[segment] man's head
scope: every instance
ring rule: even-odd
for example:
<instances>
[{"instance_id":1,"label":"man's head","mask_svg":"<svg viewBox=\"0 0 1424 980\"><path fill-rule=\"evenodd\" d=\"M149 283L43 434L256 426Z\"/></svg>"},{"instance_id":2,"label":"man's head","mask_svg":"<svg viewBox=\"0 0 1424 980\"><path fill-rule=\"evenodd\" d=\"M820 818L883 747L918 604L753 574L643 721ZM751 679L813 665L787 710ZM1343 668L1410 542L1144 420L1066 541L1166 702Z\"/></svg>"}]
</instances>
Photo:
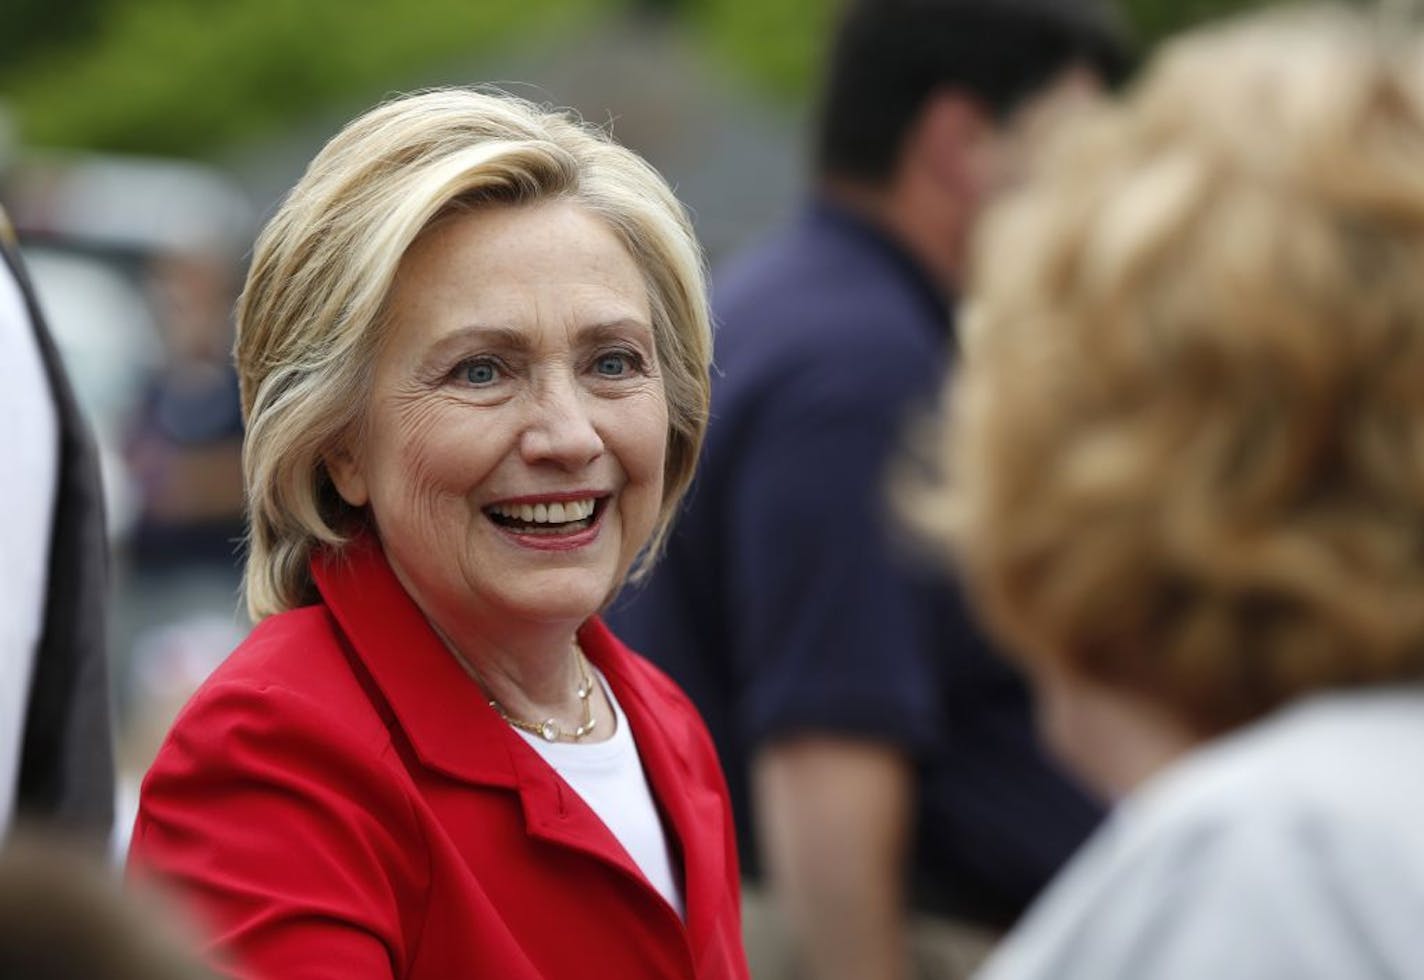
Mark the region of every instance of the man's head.
<instances>
[{"instance_id":1,"label":"man's head","mask_svg":"<svg viewBox=\"0 0 1424 980\"><path fill-rule=\"evenodd\" d=\"M815 166L819 180L842 195L873 202L880 218L903 238L939 276L955 279L963 241L983 196L1014 166L999 145L1010 122L1068 87L1118 82L1129 65L1124 38L1109 10L1093 0L849 0L830 57L816 135Z\"/></svg>"},{"instance_id":2,"label":"man's head","mask_svg":"<svg viewBox=\"0 0 1424 980\"><path fill-rule=\"evenodd\" d=\"M892 178L904 141L932 96L952 90L976 104L986 118L1000 123L1075 67L1086 68L1102 80L1117 81L1127 64L1122 35L1106 9L1086 0L851 0L845 11L831 55L817 133L816 166L821 175L881 185Z\"/></svg>"}]
</instances>

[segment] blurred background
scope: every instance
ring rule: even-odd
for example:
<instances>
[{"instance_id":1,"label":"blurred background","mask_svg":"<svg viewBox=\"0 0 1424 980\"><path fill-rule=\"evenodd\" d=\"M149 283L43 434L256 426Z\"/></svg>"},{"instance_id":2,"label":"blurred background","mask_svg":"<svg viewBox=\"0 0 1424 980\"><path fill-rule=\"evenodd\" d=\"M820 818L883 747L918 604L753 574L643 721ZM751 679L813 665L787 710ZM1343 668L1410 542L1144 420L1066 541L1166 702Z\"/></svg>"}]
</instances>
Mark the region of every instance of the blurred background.
<instances>
[{"instance_id":1,"label":"blurred background","mask_svg":"<svg viewBox=\"0 0 1424 980\"><path fill-rule=\"evenodd\" d=\"M802 141L813 106L808 104L836 4L831 0L333 0L5 0L0 8L0 196L19 229L31 272L101 449L113 549L115 594L110 631L120 735L120 835L127 833L139 779L179 704L248 629L238 601L242 499L239 462L241 430L235 376L230 365L231 309L255 232L322 143L349 118L392 93L438 84L487 82L600 122L665 173L690 209L712 262L763 231L796 206L802 191ZM1255 2L1247 0L1127 0L1119 7L1144 52L1169 32Z\"/></svg>"}]
</instances>

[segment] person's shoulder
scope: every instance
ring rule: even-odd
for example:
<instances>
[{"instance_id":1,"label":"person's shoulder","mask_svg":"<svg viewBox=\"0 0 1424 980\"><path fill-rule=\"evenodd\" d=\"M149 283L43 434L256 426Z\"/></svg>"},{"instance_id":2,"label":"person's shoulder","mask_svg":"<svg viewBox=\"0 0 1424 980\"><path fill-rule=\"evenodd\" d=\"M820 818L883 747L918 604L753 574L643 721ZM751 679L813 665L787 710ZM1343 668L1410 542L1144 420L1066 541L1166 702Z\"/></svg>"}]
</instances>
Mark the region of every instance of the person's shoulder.
<instances>
[{"instance_id":1,"label":"person's shoulder","mask_svg":"<svg viewBox=\"0 0 1424 980\"><path fill-rule=\"evenodd\" d=\"M799 353L814 355L816 351L863 350L883 358L897 354L916 361L939 348L948 332L948 320L928 311L918 286L880 251L841 241L822 242L804 229L794 228L730 258L715 274L712 286L712 303L721 351L749 346L759 349L797 348Z\"/></svg>"},{"instance_id":2,"label":"person's shoulder","mask_svg":"<svg viewBox=\"0 0 1424 980\"><path fill-rule=\"evenodd\" d=\"M1141 973L1143 944L1166 948L1173 932L1188 927L1198 931L1211 928L1197 912L1210 907L1209 895L1224 878L1223 872L1241 863L1240 844L1262 824L1277 818L1231 796L1242 784L1242 769L1209 750L1178 761L1118 804L1104 823L1055 878L980 974L986 980L1116 980L1156 974ZM1271 798L1258 787L1250 787L1250 799Z\"/></svg>"},{"instance_id":3,"label":"person's shoulder","mask_svg":"<svg viewBox=\"0 0 1424 980\"><path fill-rule=\"evenodd\" d=\"M1231 842L1257 833L1263 826L1278 830L1296 820L1311 807L1311 780L1294 763L1302 747L1301 734L1290 718L1271 718L1209 742L1154 775L1116 808L1106 836L1118 867L1138 869L1197 859L1232 846Z\"/></svg>"},{"instance_id":4,"label":"person's shoulder","mask_svg":"<svg viewBox=\"0 0 1424 980\"><path fill-rule=\"evenodd\" d=\"M194 734L194 730L246 724L293 735L298 728L326 740L345 739L370 747L388 743L389 732L351 665L338 625L325 606L317 604L291 610L263 619L196 691L176 719L170 737Z\"/></svg>"},{"instance_id":5,"label":"person's shoulder","mask_svg":"<svg viewBox=\"0 0 1424 980\"><path fill-rule=\"evenodd\" d=\"M765 422L767 412L819 412L856 417L876 408L897 415L903 404L936 392L948 366L948 325L897 315L890 306L838 297L829 289L749 306L745 314L719 311L716 358L719 375L714 384L714 406L719 414L736 416L743 407Z\"/></svg>"},{"instance_id":6,"label":"person's shoulder","mask_svg":"<svg viewBox=\"0 0 1424 980\"><path fill-rule=\"evenodd\" d=\"M333 676L342 674L344 661L340 630L325 605L316 604L297 608L269 616L256 624L247 636L209 677L203 688L225 684L253 684L301 689L326 683Z\"/></svg>"},{"instance_id":7,"label":"person's shoulder","mask_svg":"<svg viewBox=\"0 0 1424 980\"><path fill-rule=\"evenodd\" d=\"M1271 717L1207 744L1154 777L1125 800L1046 892L984 975L986 980L1086 978L1301 975L1286 937L1303 928L1342 962L1360 963L1363 950L1401 962L1418 962L1417 920L1424 911L1424 849L1416 830L1424 816L1424 789L1411 771L1424 745L1424 694L1402 698L1334 695L1281 709ZM1213 950L1229 951L1239 972L1222 974ZM1357 975L1349 968L1326 975Z\"/></svg>"},{"instance_id":8,"label":"person's shoulder","mask_svg":"<svg viewBox=\"0 0 1424 980\"><path fill-rule=\"evenodd\" d=\"M1424 750L1424 690L1381 689L1326 693L1284 707L1262 720L1208 744L1149 784L1134 806L1141 810L1141 819L1182 822L1187 819L1240 822L1254 820L1291 821L1354 820L1409 811L1424 819L1424 791L1411 776L1414 761Z\"/></svg>"},{"instance_id":9,"label":"person's shoulder","mask_svg":"<svg viewBox=\"0 0 1424 980\"><path fill-rule=\"evenodd\" d=\"M1383 694L1330 695L1287 707L1261 721L1204 745L1148 781L1117 807L1105 827L1080 856L1093 873L1081 875L1080 885L1096 879L1098 887L1119 891L1152 887L1157 883L1230 874L1244 860L1258 883L1279 876L1306 875L1308 869L1331 875L1371 862L1366 852L1392 851L1424 865L1424 845L1418 844L1416 828L1424 821L1424 790L1412 769L1424 748L1424 692L1406 696Z\"/></svg>"}]
</instances>

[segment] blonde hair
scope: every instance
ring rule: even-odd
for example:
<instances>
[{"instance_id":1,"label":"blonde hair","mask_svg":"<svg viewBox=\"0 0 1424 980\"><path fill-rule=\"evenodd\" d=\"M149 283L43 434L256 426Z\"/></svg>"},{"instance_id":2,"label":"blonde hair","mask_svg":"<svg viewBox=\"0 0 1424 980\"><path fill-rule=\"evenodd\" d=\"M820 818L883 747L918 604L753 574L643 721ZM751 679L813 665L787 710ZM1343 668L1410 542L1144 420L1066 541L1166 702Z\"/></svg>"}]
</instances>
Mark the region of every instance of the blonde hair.
<instances>
[{"instance_id":1,"label":"blonde hair","mask_svg":"<svg viewBox=\"0 0 1424 980\"><path fill-rule=\"evenodd\" d=\"M439 89L395 99L354 120L327 144L260 235L237 313L236 357L247 430L243 458L250 524L244 591L253 620L316 600L308 568L314 547L340 548L352 529L354 513L336 494L322 460L346 435L358 431L385 322L385 304L400 260L423 231L454 209L568 198L606 222L644 273L669 411L667 456L660 518L633 574L643 574L657 555L695 465L706 425L711 341L703 259L686 214L661 176L635 154L567 116L506 95L463 89Z\"/></svg>"},{"instance_id":2,"label":"blonde hair","mask_svg":"<svg viewBox=\"0 0 1424 980\"><path fill-rule=\"evenodd\" d=\"M1033 178L989 215L978 244L944 450L949 483L935 503L973 591L999 635L1029 661L1051 659L1088 678L1149 697L1204 734L1238 725L1312 689L1424 677L1424 61L1418 34L1385 31L1339 8L1259 15L1171 43L1127 102L1076 120L1040 158Z\"/></svg>"}]
</instances>

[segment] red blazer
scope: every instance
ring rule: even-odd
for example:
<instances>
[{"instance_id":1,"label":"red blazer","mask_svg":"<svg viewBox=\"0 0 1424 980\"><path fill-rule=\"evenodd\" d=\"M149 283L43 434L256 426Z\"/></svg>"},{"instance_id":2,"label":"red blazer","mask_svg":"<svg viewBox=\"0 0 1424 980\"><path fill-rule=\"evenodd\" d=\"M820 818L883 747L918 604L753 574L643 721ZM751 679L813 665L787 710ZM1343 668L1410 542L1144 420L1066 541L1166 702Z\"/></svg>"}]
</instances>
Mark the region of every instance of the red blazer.
<instances>
[{"instance_id":1,"label":"red blazer","mask_svg":"<svg viewBox=\"0 0 1424 980\"><path fill-rule=\"evenodd\" d=\"M212 938L211 954L236 976L270 978L461 980L465 978L746 978L748 973L741 944L737 860L727 793L711 740L691 704L672 682L592 620L580 632L581 647L605 675L623 706L684 877L685 925L582 799L488 706L395 579L379 547L367 540L348 547L344 559L312 565L323 602L266 619L201 688L179 717L145 780L130 856L134 874L155 878L195 911Z\"/></svg>"}]
</instances>

